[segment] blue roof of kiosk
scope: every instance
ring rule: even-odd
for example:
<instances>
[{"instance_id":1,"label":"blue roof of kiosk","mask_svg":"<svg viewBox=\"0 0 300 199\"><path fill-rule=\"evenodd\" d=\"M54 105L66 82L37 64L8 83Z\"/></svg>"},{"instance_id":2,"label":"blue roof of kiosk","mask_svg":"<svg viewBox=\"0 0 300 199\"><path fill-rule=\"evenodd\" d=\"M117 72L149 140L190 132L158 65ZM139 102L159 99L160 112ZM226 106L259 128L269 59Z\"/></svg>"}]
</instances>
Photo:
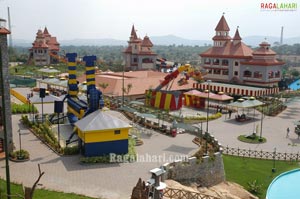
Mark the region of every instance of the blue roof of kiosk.
<instances>
[{"instance_id":1,"label":"blue roof of kiosk","mask_svg":"<svg viewBox=\"0 0 300 199\"><path fill-rule=\"evenodd\" d=\"M121 120L120 119L113 116L105 113L99 109L99 110L96 111L88 115L75 123L75 127L76 125L81 131L85 132L99 130L128 128L132 128L131 127L128 123Z\"/></svg>"}]
</instances>

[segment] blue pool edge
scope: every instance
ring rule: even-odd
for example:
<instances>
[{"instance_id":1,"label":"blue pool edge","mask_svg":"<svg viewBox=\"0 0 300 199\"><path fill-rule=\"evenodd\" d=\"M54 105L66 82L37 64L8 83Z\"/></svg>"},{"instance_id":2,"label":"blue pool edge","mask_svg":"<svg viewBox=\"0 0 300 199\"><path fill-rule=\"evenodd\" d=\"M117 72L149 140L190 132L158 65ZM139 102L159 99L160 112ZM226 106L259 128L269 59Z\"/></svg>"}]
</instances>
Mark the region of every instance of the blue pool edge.
<instances>
[{"instance_id":1,"label":"blue pool edge","mask_svg":"<svg viewBox=\"0 0 300 199\"><path fill-rule=\"evenodd\" d=\"M282 173L272 180L271 184L269 185L267 191L266 195L266 199L271 199L269 198L268 197L268 196L270 189L275 181L279 179L281 177L285 175L290 174L295 172L299 172L300 170L300 168L296 168L298 169L292 169L294 170L287 171L283 173Z\"/></svg>"}]
</instances>

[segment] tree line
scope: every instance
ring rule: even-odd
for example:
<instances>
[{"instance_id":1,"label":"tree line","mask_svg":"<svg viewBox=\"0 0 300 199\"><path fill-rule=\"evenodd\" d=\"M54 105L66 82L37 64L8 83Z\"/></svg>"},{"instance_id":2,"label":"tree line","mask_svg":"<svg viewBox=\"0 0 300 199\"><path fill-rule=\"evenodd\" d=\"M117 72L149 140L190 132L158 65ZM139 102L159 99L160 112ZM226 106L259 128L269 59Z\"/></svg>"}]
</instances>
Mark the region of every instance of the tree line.
<instances>
[{"instance_id":1,"label":"tree line","mask_svg":"<svg viewBox=\"0 0 300 199\"><path fill-rule=\"evenodd\" d=\"M77 53L80 58L86 55L96 55L99 61L98 62L104 69L109 68L112 70L122 70L122 66L124 63L123 56L122 52L126 49L126 46L61 46L60 54L63 55L69 52L73 52ZM195 46L173 45L166 46L158 45L153 46L153 51L158 54L158 57L167 59L168 60L180 63L189 63L193 65L197 65L200 60L200 54L212 46ZM11 62L22 62L26 63L28 59L29 54L28 47L20 47L16 46L9 49L9 58ZM296 44L292 45L288 45L274 46L272 48L277 54L282 55L300 55L300 44Z\"/></svg>"}]
</instances>

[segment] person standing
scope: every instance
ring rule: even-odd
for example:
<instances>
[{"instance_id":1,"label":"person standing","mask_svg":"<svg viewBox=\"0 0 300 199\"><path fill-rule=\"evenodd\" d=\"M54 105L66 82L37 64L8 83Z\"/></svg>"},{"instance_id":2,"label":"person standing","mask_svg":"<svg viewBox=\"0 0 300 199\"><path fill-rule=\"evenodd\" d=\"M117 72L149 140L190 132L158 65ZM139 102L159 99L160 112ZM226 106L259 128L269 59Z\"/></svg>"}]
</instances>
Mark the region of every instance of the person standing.
<instances>
[{"instance_id":1,"label":"person standing","mask_svg":"<svg viewBox=\"0 0 300 199\"><path fill-rule=\"evenodd\" d=\"M286 137L287 137L288 139L289 135L290 130L288 126L287 131Z\"/></svg>"},{"instance_id":2,"label":"person standing","mask_svg":"<svg viewBox=\"0 0 300 199\"><path fill-rule=\"evenodd\" d=\"M231 118L232 110L230 109L228 110L229 120Z\"/></svg>"}]
</instances>

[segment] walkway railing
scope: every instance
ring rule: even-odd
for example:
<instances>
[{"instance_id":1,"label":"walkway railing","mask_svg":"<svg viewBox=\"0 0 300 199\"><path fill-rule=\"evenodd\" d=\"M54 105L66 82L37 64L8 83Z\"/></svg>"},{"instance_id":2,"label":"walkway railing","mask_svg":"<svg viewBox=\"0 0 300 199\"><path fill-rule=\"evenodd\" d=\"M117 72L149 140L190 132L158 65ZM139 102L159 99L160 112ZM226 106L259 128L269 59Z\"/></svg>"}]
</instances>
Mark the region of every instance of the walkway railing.
<instances>
[{"instance_id":1,"label":"walkway railing","mask_svg":"<svg viewBox=\"0 0 300 199\"><path fill-rule=\"evenodd\" d=\"M286 153L276 152L276 150L272 151L274 152L269 152L260 150L260 151L248 149L233 148L226 146L228 147L224 147L222 152L223 154L236 156L243 157L255 158L262 159L266 159L290 161L299 161L300 156L299 152L297 153Z\"/></svg>"},{"instance_id":2,"label":"walkway railing","mask_svg":"<svg viewBox=\"0 0 300 199\"><path fill-rule=\"evenodd\" d=\"M166 188L163 193L163 196L170 199L220 199L219 197L215 197L213 196L207 195L200 193L188 191L177 189L170 188Z\"/></svg>"}]
</instances>

